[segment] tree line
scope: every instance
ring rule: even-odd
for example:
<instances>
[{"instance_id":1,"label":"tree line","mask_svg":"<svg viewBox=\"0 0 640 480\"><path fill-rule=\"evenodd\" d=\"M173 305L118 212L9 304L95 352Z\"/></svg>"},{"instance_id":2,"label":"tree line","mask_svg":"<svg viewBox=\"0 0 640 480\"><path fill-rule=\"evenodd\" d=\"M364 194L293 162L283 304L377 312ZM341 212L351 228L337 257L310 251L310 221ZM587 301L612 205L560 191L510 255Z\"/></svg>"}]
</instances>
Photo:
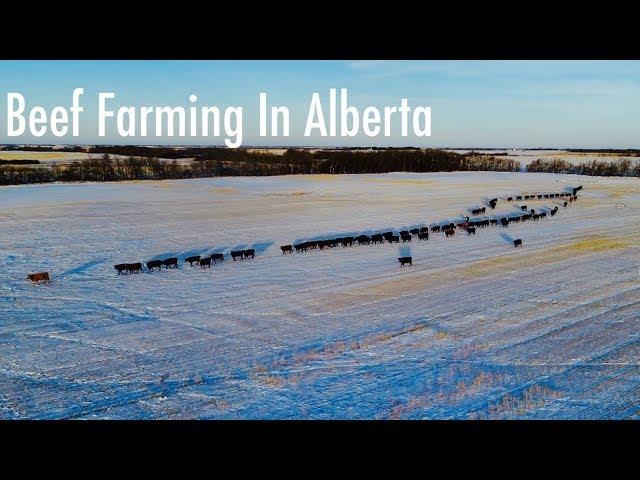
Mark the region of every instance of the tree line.
<instances>
[{"instance_id":1,"label":"tree line","mask_svg":"<svg viewBox=\"0 0 640 480\"><path fill-rule=\"evenodd\" d=\"M546 160L538 159L527 165L527 171L532 172L554 173L588 175L593 176L640 176L640 162L633 162L628 159L621 159L617 161L600 161L594 160L589 162L577 163L572 163L562 159L552 159Z\"/></svg>"},{"instance_id":2,"label":"tree line","mask_svg":"<svg viewBox=\"0 0 640 480\"><path fill-rule=\"evenodd\" d=\"M181 179L226 176L257 176L303 174L371 174L403 171L408 172L492 171L511 172L522 170L520 163L507 157L488 155L471 152L463 154L437 149L410 149L406 148L353 150L334 149L313 151L306 149L288 149L282 154L266 151L256 151L245 149L212 148L170 149L175 152L194 154L189 158L168 159L166 155L161 158L144 156L113 157L105 153L102 157L74 161L68 164L41 165L34 167L27 165L0 165L0 185L13 185L34 183ZM633 164L628 158L613 162L594 161L586 163L572 163L559 159L543 160L532 161L526 169L530 172L567 173L586 175L622 176L640 176L640 164ZM165 147L151 147L155 153L165 153ZM126 147L112 147L119 152L125 151ZM142 147L132 147L133 151L140 152Z\"/></svg>"}]
</instances>

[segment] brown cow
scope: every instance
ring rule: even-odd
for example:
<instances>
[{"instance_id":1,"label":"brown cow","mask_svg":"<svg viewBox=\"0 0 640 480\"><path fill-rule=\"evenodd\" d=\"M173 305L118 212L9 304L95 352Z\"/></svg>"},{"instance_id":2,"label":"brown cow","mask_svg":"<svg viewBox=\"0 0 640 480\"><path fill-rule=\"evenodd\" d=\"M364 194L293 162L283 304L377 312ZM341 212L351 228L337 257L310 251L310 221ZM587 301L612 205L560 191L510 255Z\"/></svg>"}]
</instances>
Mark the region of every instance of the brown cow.
<instances>
[{"instance_id":1,"label":"brown cow","mask_svg":"<svg viewBox=\"0 0 640 480\"><path fill-rule=\"evenodd\" d=\"M50 279L49 274L48 272L38 272L40 273L30 274L26 277L34 283L38 283L43 280L43 283L50 283Z\"/></svg>"}]
</instances>

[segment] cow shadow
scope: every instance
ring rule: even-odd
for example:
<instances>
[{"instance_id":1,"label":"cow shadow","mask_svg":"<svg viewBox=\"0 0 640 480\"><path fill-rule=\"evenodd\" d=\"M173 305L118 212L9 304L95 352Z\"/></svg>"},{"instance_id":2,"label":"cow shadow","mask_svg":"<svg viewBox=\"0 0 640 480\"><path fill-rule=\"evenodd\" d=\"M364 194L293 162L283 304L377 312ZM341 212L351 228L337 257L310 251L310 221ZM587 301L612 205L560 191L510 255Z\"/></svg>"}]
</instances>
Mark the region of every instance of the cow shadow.
<instances>
[{"instance_id":1,"label":"cow shadow","mask_svg":"<svg viewBox=\"0 0 640 480\"><path fill-rule=\"evenodd\" d=\"M261 242L253 244L250 248L254 249L255 250L255 254L258 255L264 253L268 248L274 244L274 242L272 241L268 241L266 242Z\"/></svg>"},{"instance_id":2,"label":"cow shadow","mask_svg":"<svg viewBox=\"0 0 640 480\"><path fill-rule=\"evenodd\" d=\"M506 243L513 244L514 238L510 235L507 233L500 233L500 236Z\"/></svg>"},{"instance_id":3,"label":"cow shadow","mask_svg":"<svg viewBox=\"0 0 640 480\"><path fill-rule=\"evenodd\" d=\"M405 257L412 256L411 253L411 248L412 247L404 245L406 246L400 246L399 249L399 257Z\"/></svg>"}]
</instances>

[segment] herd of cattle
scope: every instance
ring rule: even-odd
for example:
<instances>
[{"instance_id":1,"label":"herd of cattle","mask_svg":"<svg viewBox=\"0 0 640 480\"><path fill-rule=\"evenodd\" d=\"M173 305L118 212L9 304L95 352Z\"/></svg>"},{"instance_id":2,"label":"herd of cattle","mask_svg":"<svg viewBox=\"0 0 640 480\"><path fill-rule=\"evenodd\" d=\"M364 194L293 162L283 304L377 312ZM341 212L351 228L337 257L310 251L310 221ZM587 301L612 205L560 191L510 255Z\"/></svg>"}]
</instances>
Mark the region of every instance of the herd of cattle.
<instances>
[{"instance_id":1,"label":"herd of cattle","mask_svg":"<svg viewBox=\"0 0 640 480\"><path fill-rule=\"evenodd\" d=\"M302 253L311 250L321 250L339 247L349 247L355 244L362 245L390 243L410 243L415 235L419 241L429 240L429 234L444 233L446 238L455 236L456 229L464 231L469 235L476 235L476 229L496 225L500 222L501 227L508 227L510 223L517 223L531 220L536 221L546 218L548 212L544 211L537 212L533 209L529 209L527 205L521 205L520 210L526 213L505 216L498 218L472 220L467 216L464 221L456 223L447 223L404 230L397 233L390 231L368 235L349 236L309 241L281 246L282 254ZM577 200L577 192L584 187L578 186L570 192L554 193L542 193L526 195L510 196L506 198L506 202L541 199L569 198L563 203L564 207ZM183 261L193 266L199 266L203 268L210 268L212 263L225 262L224 253L215 253L208 256L197 255L186 257ZM179 259L175 256L160 260L150 260L144 264L150 273L156 270L178 268ZM143 272L143 262L117 264L114 267L119 274L134 274ZM233 260L255 258L255 248L228 252ZM28 279L35 283L42 281L49 283L48 271L28 275ZM401 266L412 265L412 257L408 256L398 257ZM486 213L486 207L471 209L472 216L478 216ZM496 208L498 198L492 198L488 203L492 210ZM550 216L554 216L558 210L557 206L548 211ZM515 247L522 246L522 238L513 241Z\"/></svg>"},{"instance_id":2,"label":"herd of cattle","mask_svg":"<svg viewBox=\"0 0 640 480\"><path fill-rule=\"evenodd\" d=\"M355 244L362 245L391 243L404 243L411 242L414 235L420 240L429 240L429 227L425 226L408 230L403 230L398 233L391 231L370 235L349 236L309 241L281 246L282 254L301 253L310 250L321 250L339 247L349 247ZM534 209L529 209L527 205L521 205L519 210L526 212L519 215L510 215L497 218L478 220L472 220L467 216L464 221L456 223L449 223L434 225L430 228L431 234L444 233L446 237L454 237L457 229L464 231L469 235L476 235L476 228L482 228L500 223L501 227L508 227L510 223L517 223L531 220L536 221L547 218L547 212L543 211L538 212ZM577 193L583 186L575 187L571 192L519 195L515 197L516 201L542 199L569 198L563 203L564 207L577 200ZM473 217L487 212L487 206L470 210ZM412 256L398 257L401 266L407 264L412 265ZM488 203L492 210L496 208L498 198L492 198ZM515 247L523 246L522 238L513 241ZM558 210L557 206L548 211L550 216L554 216ZM513 203L514 197L509 195L505 201Z\"/></svg>"}]
</instances>

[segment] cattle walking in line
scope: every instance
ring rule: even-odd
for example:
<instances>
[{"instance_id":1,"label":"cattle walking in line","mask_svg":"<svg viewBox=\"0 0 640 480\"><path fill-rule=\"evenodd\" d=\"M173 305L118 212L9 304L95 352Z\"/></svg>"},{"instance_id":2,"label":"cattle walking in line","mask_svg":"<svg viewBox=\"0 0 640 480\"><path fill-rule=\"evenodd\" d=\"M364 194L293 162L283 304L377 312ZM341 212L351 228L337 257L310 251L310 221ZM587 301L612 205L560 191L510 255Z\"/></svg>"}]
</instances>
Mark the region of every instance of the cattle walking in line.
<instances>
[{"instance_id":1,"label":"cattle walking in line","mask_svg":"<svg viewBox=\"0 0 640 480\"><path fill-rule=\"evenodd\" d=\"M293 251L292 245L284 245L280 247L282 251L283 255L287 253L290 253L290 255Z\"/></svg>"},{"instance_id":2,"label":"cattle walking in line","mask_svg":"<svg viewBox=\"0 0 640 480\"><path fill-rule=\"evenodd\" d=\"M184 259L185 263L189 262L191 267L192 266L199 263L201 259L201 256L199 255L194 255L196 256L191 256Z\"/></svg>"},{"instance_id":3,"label":"cattle walking in line","mask_svg":"<svg viewBox=\"0 0 640 480\"><path fill-rule=\"evenodd\" d=\"M243 250L238 250L240 251L231 251L230 253L232 257L233 261L235 261L237 257L238 258L242 259L243 257ZM305 250L306 252L306 247Z\"/></svg>"},{"instance_id":4,"label":"cattle walking in line","mask_svg":"<svg viewBox=\"0 0 640 480\"><path fill-rule=\"evenodd\" d=\"M475 235L476 233L476 228L474 227L468 227L466 230L469 236L470 235Z\"/></svg>"},{"instance_id":5,"label":"cattle walking in line","mask_svg":"<svg viewBox=\"0 0 640 480\"><path fill-rule=\"evenodd\" d=\"M247 259L248 258L255 258L255 249L244 249L246 250L242 250L243 258Z\"/></svg>"},{"instance_id":6,"label":"cattle walking in line","mask_svg":"<svg viewBox=\"0 0 640 480\"><path fill-rule=\"evenodd\" d=\"M163 264L163 260L154 260L146 262L147 269L148 267L149 272L151 272L156 268L160 271Z\"/></svg>"},{"instance_id":7,"label":"cattle walking in line","mask_svg":"<svg viewBox=\"0 0 640 480\"><path fill-rule=\"evenodd\" d=\"M522 239L515 239L513 242L515 247L522 246Z\"/></svg>"},{"instance_id":8,"label":"cattle walking in line","mask_svg":"<svg viewBox=\"0 0 640 480\"><path fill-rule=\"evenodd\" d=\"M293 246L295 249L296 253L301 252L306 252L307 250L307 246L305 243L302 243L298 244L294 244Z\"/></svg>"},{"instance_id":9,"label":"cattle walking in line","mask_svg":"<svg viewBox=\"0 0 640 480\"><path fill-rule=\"evenodd\" d=\"M406 264L410 264L408 265L412 266L412 257L410 256L407 256L403 257L398 257L398 259L401 265L401 267L405 265Z\"/></svg>"},{"instance_id":10,"label":"cattle walking in line","mask_svg":"<svg viewBox=\"0 0 640 480\"><path fill-rule=\"evenodd\" d=\"M210 255L209 257L201 258L199 260L199 266L202 268L210 268L212 259Z\"/></svg>"},{"instance_id":11,"label":"cattle walking in line","mask_svg":"<svg viewBox=\"0 0 640 480\"><path fill-rule=\"evenodd\" d=\"M429 234L428 232L418 233L418 238L420 241L423 240L428 240L429 238Z\"/></svg>"},{"instance_id":12,"label":"cattle walking in line","mask_svg":"<svg viewBox=\"0 0 640 480\"><path fill-rule=\"evenodd\" d=\"M178 268L178 258L176 257L173 257L162 260L162 264L166 269L173 268Z\"/></svg>"},{"instance_id":13,"label":"cattle walking in line","mask_svg":"<svg viewBox=\"0 0 640 480\"><path fill-rule=\"evenodd\" d=\"M29 274L27 275L27 279L34 283L38 284L41 282L46 283L50 283L50 277L48 272L37 272L39 273Z\"/></svg>"}]
</instances>

